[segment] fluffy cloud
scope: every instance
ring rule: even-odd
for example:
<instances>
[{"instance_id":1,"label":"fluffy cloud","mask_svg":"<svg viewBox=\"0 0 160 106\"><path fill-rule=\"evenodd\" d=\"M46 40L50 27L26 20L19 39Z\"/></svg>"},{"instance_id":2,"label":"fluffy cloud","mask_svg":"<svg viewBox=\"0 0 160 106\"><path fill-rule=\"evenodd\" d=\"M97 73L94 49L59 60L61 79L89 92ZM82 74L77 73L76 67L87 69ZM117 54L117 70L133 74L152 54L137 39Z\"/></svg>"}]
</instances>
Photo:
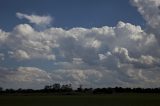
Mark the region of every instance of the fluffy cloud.
<instances>
[{"instance_id":1,"label":"fluffy cloud","mask_svg":"<svg viewBox=\"0 0 160 106\"><path fill-rule=\"evenodd\" d=\"M0 29L0 43L4 43L7 38L9 34L9 33L6 32Z\"/></svg>"},{"instance_id":2,"label":"fluffy cloud","mask_svg":"<svg viewBox=\"0 0 160 106\"><path fill-rule=\"evenodd\" d=\"M48 28L39 31L35 28L28 24L22 24L15 26L11 32L7 32L0 30L0 51L2 53L1 57L3 57L5 62L12 60L16 63L22 62L21 66L16 65L17 69L7 68L2 68L0 74L0 84L5 87L13 87L15 88L23 86L26 87L39 88L45 85L45 84L58 82L59 83L71 83L75 86L82 84L88 87L122 86L125 87L157 87L157 84L160 84L159 77L160 74L158 70L160 70L160 51L159 40L156 33L148 33L148 30L144 31L140 26L136 26L129 23L125 23L120 21L115 27L110 27L106 26L99 28L74 28L67 30L60 28L53 28L55 27ZM153 32L157 31L157 27L160 27L153 21L149 18L156 20L144 9L146 8L150 10L156 8L158 1L150 0L146 1L138 0L131 1L138 7L140 12L145 18L149 25L154 29ZM26 18L32 23L39 25L40 24L47 24L51 22L46 20L48 16L39 16L31 15L31 16L21 13L17 13L18 18ZM147 3L152 4L150 8L145 6L149 4ZM28 67L26 63L33 63ZM23 63L25 63L27 67L23 67ZM157 73L156 74L153 79L153 73ZM1 51L4 47L6 51ZM51 63L51 66L46 65ZM5 56L7 58L5 61Z\"/></svg>"},{"instance_id":3,"label":"fluffy cloud","mask_svg":"<svg viewBox=\"0 0 160 106\"><path fill-rule=\"evenodd\" d=\"M38 25L49 25L52 21L52 17L48 16L40 16L32 14L33 15L29 15L17 12L16 15L19 19L26 19L31 23Z\"/></svg>"},{"instance_id":4,"label":"fluffy cloud","mask_svg":"<svg viewBox=\"0 0 160 106\"><path fill-rule=\"evenodd\" d=\"M144 16L144 18L149 25L154 28L159 27L160 25L160 17L159 13L160 9L159 6L160 8L160 1L158 0L132 0L132 3L136 6L138 7L138 11Z\"/></svg>"},{"instance_id":5,"label":"fluffy cloud","mask_svg":"<svg viewBox=\"0 0 160 106\"><path fill-rule=\"evenodd\" d=\"M28 55L29 54L22 50L18 50L14 52L9 51L11 52L8 52L11 56L12 57L22 60L25 59L30 59L30 56Z\"/></svg>"},{"instance_id":6,"label":"fluffy cloud","mask_svg":"<svg viewBox=\"0 0 160 106\"><path fill-rule=\"evenodd\" d=\"M160 31L159 32L160 24L160 1L158 0L131 0L132 4L138 8L138 10L142 16L143 16L147 23L148 24L147 31L151 33L154 33L159 41L160 41L160 35L159 37Z\"/></svg>"},{"instance_id":7,"label":"fluffy cloud","mask_svg":"<svg viewBox=\"0 0 160 106\"><path fill-rule=\"evenodd\" d=\"M12 55L10 56L21 60L24 59L29 59L38 58L51 60L55 60L56 57L55 56L52 52L52 48L54 47L54 39L50 38L48 34L48 37L47 37L44 32L38 32L33 29L30 25L26 24L23 24L16 26L12 32L9 35L8 39L6 41L7 43L6 44L7 48L9 48L10 49L9 54Z\"/></svg>"}]
</instances>

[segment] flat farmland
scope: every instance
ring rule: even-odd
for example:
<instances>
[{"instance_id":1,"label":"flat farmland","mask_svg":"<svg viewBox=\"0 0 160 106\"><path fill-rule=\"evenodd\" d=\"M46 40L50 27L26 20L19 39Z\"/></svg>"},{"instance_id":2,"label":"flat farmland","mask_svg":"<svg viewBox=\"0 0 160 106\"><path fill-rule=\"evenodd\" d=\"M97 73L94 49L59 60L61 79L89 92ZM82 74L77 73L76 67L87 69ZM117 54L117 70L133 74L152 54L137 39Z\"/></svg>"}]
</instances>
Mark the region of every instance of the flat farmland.
<instances>
[{"instance_id":1,"label":"flat farmland","mask_svg":"<svg viewBox=\"0 0 160 106\"><path fill-rule=\"evenodd\" d=\"M62 95L58 96L52 95L40 95L31 94L27 95L1 95L0 98L0 106L160 106L160 94L117 94L99 95Z\"/></svg>"}]
</instances>

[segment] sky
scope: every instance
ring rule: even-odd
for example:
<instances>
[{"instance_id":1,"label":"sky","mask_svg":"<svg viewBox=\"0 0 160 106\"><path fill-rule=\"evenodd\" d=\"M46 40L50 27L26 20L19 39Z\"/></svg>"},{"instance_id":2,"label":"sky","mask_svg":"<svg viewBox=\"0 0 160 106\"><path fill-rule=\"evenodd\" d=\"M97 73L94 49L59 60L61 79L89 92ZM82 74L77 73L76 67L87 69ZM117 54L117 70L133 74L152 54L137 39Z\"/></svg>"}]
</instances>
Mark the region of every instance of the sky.
<instances>
[{"instance_id":1,"label":"sky","mask_svg":"<svg viewBox=\"0 0 160 106\"><path fill-rule=\"evenodd\" d=\"M135 23L133 24L144 26L145 22L142 17L138 12L135 7L131 6L129 0L124 0L117 2L117 0L99 0L97 3L97 0L46 0L16 0L12 1L8 0L1 0L0 3L0 13L4 15L1 16L0 25L1 27L8 31L8 30L12 30L15 25L27 22L26 20L20 20L15 17L15 13L17 12L21 12L27 14L48 15L52 16L53 20L55 21L51 24L55 27L60 27L70 29L68 28L79 27L91 28L94 27L101 27L106 25L111 26L115 26L119 20L126 22L133 23Z\"/></svg>"},{"instance_id":2,"label":"sky","mask_svg":"<svg viewBox=\"0 0 160 106\"><path fill-rule=\"evenodd\" d=\"M71 83L73 87L77 87L82 84L85 87L113 87L117 86L124 87L148 87L150 88L159 87L160 83L160 30L159 32L160 24L160 0L26 0L1 0L0 3L0 79L0 86L6 88L28 88L37 89L42 88L46 85L56 83L67 84Z\"/></svg>"}]
</instances>

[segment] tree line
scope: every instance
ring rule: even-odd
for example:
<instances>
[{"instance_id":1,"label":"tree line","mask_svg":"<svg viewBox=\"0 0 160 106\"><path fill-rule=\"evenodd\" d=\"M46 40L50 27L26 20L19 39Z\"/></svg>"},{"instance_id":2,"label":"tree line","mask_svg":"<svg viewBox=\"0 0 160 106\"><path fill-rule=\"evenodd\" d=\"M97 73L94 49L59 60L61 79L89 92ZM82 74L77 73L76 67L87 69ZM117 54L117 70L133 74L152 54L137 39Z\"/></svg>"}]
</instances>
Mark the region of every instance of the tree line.
<instances>
[{"instance_id":1,"label":"tree line","mask_svg":"<svg viewBox=\"0 0 160 106\"><path fill-rule=\"evenodd\" d=\"M81 84L77 89L73 89L71 84L68 84L62 85L58 83L56 83L52 85L47 85L42 89L37 90L31 89L21 89L23 88L15 89L2 89L4 88L0 87L0 94L16 94L14 93L21 94L33 93L44 94L42 93L47 94L64 95L68 95L85 94L106 94L123 93L160 93L160 88L128 88L118 87L98 88L82 88Z\"/></svg>"}]
</instances>

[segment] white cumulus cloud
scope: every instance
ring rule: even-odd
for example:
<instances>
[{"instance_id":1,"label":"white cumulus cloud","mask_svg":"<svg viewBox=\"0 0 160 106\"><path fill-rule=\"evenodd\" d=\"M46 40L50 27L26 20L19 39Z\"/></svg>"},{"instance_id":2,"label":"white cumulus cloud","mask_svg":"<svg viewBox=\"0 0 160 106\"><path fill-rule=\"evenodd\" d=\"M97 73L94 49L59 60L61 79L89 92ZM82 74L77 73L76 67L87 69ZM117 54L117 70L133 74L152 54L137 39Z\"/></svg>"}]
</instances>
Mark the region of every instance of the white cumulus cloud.
<instances>
[{"instance_id":1,"label":"white cumulus cloud","mask_svg":"<svg viewBox=\"0 0 160 106\"><path fill-rule=\"evenodd\" d=\"M160 35L159 37L160 32L159 27L160 29L160 0L131 0L132 4L138 8L138 10L142 16L143 16L146 21L147 25L148 23L147 32L154 33L159 41L160 43Z\"/></svg>"}]
</instances>

